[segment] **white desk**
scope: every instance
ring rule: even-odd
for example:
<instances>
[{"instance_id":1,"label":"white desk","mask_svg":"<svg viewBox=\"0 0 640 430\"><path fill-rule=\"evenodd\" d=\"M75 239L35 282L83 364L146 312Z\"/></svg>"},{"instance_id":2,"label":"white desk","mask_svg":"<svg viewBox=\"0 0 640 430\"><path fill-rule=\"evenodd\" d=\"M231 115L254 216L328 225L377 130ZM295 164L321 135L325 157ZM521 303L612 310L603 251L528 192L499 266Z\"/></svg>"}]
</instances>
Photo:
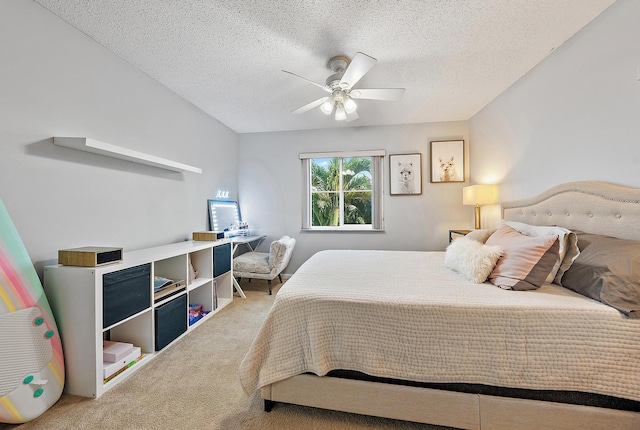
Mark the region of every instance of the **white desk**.
<instances>
[{"instance_id":1,"label":"white desk","mask_svg":"<svg viewBox=\"0 0 640 430\"><path fill-rule=\"evenodd\" d=\"M260 245L266 237L266 235L254 235L250 236L239 236L230 238L233 247L232 250L232 256L234 256L239 246L242 245L246 246L249 250L249 252L255 252ZM233 283L234 287L239 294L243 298L247 298L234 276L233 279Z\"/></svg>"}]
</instances>

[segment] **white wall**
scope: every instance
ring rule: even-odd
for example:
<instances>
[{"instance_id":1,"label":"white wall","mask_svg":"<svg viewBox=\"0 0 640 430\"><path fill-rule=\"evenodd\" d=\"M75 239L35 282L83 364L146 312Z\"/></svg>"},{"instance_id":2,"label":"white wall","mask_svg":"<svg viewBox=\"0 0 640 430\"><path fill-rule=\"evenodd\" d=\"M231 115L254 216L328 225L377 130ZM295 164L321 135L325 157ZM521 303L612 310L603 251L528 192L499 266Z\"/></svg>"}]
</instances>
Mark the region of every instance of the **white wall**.
<instances>
[{"instance_id":1,"label":"white wall","mask_svg":"<svg viewBox=\"0 0 640 430\"><path fill-rule=\"evenodd\" d=\"M1 0L0 5L0 195L37 269L57 261L57 250L82 246L120 246L128 250L185 240L194 231L207 229L208 221L206 199L213 197L218 188L228 189L236 197L236 151L238 135L35 3L22 0ZM202 168L203 174L177 173L52 145L52 136L84 136Z\"/></svg>"},{"instance_id":2,"label":"white wall","mask_svg":"<svg viewBox=\"0 0 640 430\"><path fill-rule=\"evenodd\" d=\"M415 250L444 250L448 242L448 230L452 228L470 228L472 221L472 209L462 205L462 188L465 183L433 184L429 180L429 144L431 140L467 139L467 122L451 122L394 126L362 127L325 130L241 134L238 156L238 189L243 219L248 221L252 229L269 237L261 249L266 251L271 240L286 234L298 239L291 262L285 273L293 273L299 265L317 251L325 249L392 249ZM301 232L302 166L298 155L302 152L343 151L385 148L387 154L406 153L422 153L422 195L389 196L388 157L385 157L384 200L385 232L341 232L337 233L317 232Z\"/></svg>"},{"instance_id":3,"label":"white wall","mask_svg":"<svg viewBox=\"0 0 640 430\"><path fill-rule=\"evenodd\" d=\"M619 0L571 39L557 49L545 60L471 119L470 126L471 182L491 180L500 183L501 201L531 197L556 184L571 181L594 180L640 187L640 83L638 79L640 60L638 44L640 40L640 2L636 0Z\"/></svg>"},{"instance_id":4,"label":"white wall","mask_svg":"<svg viewBox=\"0 0 640 430\"><path fill-rule=\"evenodd\" d=\"M245 135L241 136L239 155L239 192L243 214L261 232L273 238L286 233L299 239L292 263L287 270L289 274L317 250L331 248L363 248L436 250L445 248L448 228L468 228L472 223L472 210L461 205L461 186L476 183L499 183L500 200L527 198L564 181L596 180L640 187L640 84L638 80L640 57L638 53L640 4L637 0L619 0L607 10L467 122ZM425 176L422 197L385 196L386 234L333 233L300 233L301 176L298 152L382 148L391 153L420 151L423 155L423 173L428 174L428 140L442 138L466 138L468 145L469 175L467 184L430 184ZM483 226L496 225L500 217L499 205L483 207Z\"/></svg>"},{"instance_id":5,"label":"white wall","mask_svg":"<svg viewBox=\"0 0 640 430\"><path fill-rule=\"evenodd\" d=\"M287 233L299 239L288 274L317 250L331 248L361 248L435 250L445 249L448 229L470 227L473 209L461 205L461 187L470 183L500 182L501 200L529 197L557 183L578 180L601 180L639 187L640 85L638 78L640 28L636 24L640 1L620 0L470 120L459 122L292 132L250 134L239 136L36 4L21 0L2 0L0 4L0 194L36 266L55 261L58 249L87 245L116 246L134 249L187 239L191 231L207 228L206 200L220 188L231 190L231 198L239 196L244 218L270 240ZM299 152L368 149L386 149L388 153L422 153L423 194L419 196L385 196L386 233L300 233L301 177ZM178 174L51 145L51 137L65 135L85 136L203 168L204 174ZM466 139L468 183L460 184L429 184L429 140ZM499 213L498 208L483 208L483 216Z\"/></svg>"}]
</instances>

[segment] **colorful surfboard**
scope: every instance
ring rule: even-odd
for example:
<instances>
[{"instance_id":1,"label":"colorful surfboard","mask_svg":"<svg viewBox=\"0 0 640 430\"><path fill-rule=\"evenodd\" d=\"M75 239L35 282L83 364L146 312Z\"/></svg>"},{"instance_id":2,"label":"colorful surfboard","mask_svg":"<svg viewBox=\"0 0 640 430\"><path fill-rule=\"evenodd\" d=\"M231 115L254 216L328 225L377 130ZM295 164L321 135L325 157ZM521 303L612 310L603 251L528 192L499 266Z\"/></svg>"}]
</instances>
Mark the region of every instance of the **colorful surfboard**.
<instances>
[{"instance_id":1,"label":"colorful surfboard","mask_svg":"<svg viewBox=\"0 0 640 430\"><path fill-rule=\"evenodd\" d=\"M13 424L26 422L38 417L47 410L60 398L64 385L64 365L62 345L55 321L40 281L27 252L1 200L0 202L0 422Z\"/></svg>"}]
</instances>

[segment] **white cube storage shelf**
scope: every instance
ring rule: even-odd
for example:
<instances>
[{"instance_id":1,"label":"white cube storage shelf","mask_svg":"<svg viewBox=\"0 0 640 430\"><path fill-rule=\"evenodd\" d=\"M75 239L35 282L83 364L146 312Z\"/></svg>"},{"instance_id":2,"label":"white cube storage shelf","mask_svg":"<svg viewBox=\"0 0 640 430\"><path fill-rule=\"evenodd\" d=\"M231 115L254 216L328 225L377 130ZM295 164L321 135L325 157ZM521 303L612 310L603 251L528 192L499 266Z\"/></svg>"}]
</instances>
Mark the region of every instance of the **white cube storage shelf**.
<instances>
[{"instance_id":1,"label":"white cube storage shelf","mask_svg":"<svg viewBox=\"0 0 640 430\"><path fill-rule=\"evenodd\" d=\"M62 340L65 357L66 381L64 391L70 394L97 398L152 359L166 347L187 334L233 301L233 275L231 269L231 243L227 240L211 242L190 241L123 253L123 262L97 267L83 267L56 265L44 267L44 289L53 311ZM103 378L103 340L131 343L142 350L142 359L106 382ZM153 281L155 276L185 281L185 287L154 302ZM208 314L189 326L189 306L198 304ZM215 258L229 259L222 264L230 268L227 272L214 274ZM189 281L190 261L198 276Z\"/></svg>"}]
</instances>

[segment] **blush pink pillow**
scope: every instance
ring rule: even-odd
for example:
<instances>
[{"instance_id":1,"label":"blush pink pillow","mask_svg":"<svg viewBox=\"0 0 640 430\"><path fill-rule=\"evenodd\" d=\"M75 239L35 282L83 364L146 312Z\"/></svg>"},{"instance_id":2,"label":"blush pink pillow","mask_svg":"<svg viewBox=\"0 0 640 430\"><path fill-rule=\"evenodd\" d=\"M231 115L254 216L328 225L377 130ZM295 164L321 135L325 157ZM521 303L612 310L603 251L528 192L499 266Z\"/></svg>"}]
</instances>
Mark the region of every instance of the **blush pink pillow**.
<instances>
[{"instance_id":1,"label":"blush pink pillow","mask_svg":"<svg viewBox=\"0 0 640 430\"><path fill-rule=\"evenodd\" d=\"M559 244L557 236L541 236L535 237L523 235L508 225L503 225L487 239L485 245L500 246L503 250L503 255L498 261L494 269L489 276L489 282L504 289L523 290L534 290L541 286L553 268L559 254Z\"/></svg>"}]
</instances>

